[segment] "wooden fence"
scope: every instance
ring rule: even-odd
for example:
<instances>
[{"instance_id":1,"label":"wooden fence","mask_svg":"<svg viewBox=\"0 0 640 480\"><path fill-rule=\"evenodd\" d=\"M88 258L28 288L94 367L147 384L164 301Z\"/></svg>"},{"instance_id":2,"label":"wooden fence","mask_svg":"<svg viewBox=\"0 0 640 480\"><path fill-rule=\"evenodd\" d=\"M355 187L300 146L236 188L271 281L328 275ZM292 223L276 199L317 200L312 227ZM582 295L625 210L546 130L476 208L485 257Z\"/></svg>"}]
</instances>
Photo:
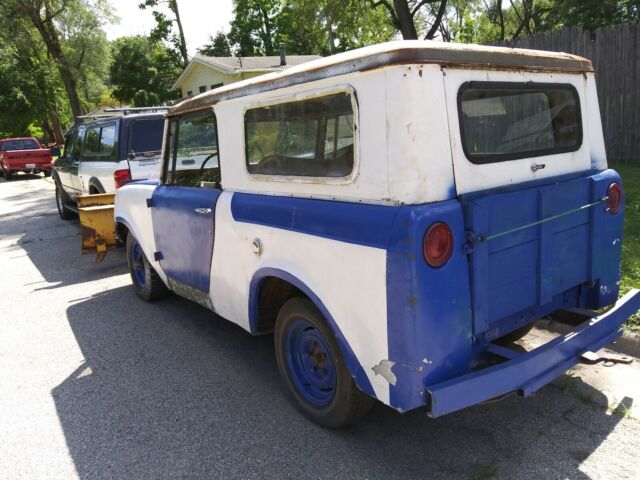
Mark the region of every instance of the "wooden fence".
<instances>
[{"instance_id":1,"label":"wooden fence","mask_svg":"<svg viewBox=\"0 0 640 480\"><path fill-rule=\"evenodd\" d=\"M577 27L524 38L513 42L505 42L500 45L506 46L571 53L591 59L597 74L597 86L607 154L609 161L633 162L640 165L640 22L599 29L592 34Z\"/></svg>"}]
</instances>

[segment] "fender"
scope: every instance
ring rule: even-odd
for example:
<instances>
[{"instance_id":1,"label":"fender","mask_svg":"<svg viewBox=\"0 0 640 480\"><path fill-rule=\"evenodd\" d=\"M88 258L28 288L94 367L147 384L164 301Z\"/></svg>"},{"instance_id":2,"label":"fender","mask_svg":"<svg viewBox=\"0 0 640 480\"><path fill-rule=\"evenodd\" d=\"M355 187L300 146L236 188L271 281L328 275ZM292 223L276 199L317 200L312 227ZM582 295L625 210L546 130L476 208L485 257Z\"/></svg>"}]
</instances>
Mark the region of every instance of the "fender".
<instances>
[{"instance_id":1,"label":"fender","mask_svg":"<svg viewBox=\"0 0 640 480\"><path fill-rule=\"evenodd\" d=\"M250 284L248 304L249 314L249 324L251 333L255 334L257 329L259 297L262 285L264 281L267 277L276 277L293 285L305 293L322 314L333 332L342 354L345 360L350 373L355 380L357 385L362 391L375 398L376 398L373 388L362 366L352 350L331 314L320 299L306 284L296 277L281 269L265 267L260 269L255 272Z\"/></svg>"},{"instance_id":2,"label":"fender","mask_svg":"<svg viewBox=\"0 0 640 480\"><path fill-rule=\"evenodd\" d=\"M91 177L88 182L89 189L92 185L93 186L98 190L98 193L106 193L106 191L99 179L96 177Z\"/></svg>"}]
</instances>

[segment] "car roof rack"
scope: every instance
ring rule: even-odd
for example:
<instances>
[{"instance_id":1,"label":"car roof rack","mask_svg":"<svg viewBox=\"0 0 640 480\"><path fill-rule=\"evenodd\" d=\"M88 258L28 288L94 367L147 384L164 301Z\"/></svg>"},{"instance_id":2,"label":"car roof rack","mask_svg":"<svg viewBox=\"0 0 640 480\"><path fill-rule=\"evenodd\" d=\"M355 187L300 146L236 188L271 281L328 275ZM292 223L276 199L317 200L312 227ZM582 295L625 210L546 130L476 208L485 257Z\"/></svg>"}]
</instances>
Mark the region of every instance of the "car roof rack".
<instances>
[{"instance_id":1,"label":"car roof rack","mask_svg":"<svg viewBox=\"0 0 640 480\"><path fill-rule=\"evenodd\" d=\"M121 113L126 115L130 113L142 113L163 112L167 111L170 107L166 106L155 106L153 107L130 107L112 108L108 108L104 109L104 112L113 113Z\"/></svg>"}]
</instances>

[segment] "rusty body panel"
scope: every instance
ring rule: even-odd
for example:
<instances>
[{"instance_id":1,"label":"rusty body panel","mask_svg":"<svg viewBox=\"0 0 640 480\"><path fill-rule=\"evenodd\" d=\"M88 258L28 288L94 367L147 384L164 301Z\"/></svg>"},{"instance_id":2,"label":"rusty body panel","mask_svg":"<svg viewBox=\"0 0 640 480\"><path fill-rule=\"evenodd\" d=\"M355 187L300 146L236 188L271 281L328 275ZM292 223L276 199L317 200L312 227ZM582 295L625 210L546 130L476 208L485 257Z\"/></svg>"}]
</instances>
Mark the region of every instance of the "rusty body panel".
<instances>
[{"instance_id":1,"label":"rusty body panel","mask_svg":"<svg viewBox=\"0 0 640 480\"><path fill-rule=\"evenodd\" d=\"M99 194L79 196L77 200L79 219L80 219L82 238L82 254L97 253L96 262L100 262L104 259L109 248L117 246L114 216L114 206L115 194L111 193L107 194Z\"/></svg>"},{"instance_id":2,"label":"rusty body panel","mask_svg":"<svg viewBox=\"0 0 640 480\"><path fill-rule=\"evenodd\" d=\"M373 46L305 63L282 72L264 75L213 90L183 101L169 111L167 116L173 116L210 107L220 102L249 95L257 94L341 75L362 71L367 71L394 65L419 65L434 64L452 68L456 67L497 70L579 73L595 72L590 60L571 54L509 48L471 45L445 44L431 41L398 41Z\"/></svg>"}]
</instances>

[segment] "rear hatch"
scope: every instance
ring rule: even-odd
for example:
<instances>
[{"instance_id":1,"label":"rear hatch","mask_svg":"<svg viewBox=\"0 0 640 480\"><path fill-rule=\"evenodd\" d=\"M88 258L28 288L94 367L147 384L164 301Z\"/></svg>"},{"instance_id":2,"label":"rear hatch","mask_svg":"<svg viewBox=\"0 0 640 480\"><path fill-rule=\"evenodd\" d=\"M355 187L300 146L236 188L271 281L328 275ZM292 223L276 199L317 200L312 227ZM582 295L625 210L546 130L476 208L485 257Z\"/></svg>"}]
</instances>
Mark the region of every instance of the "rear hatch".
<instances>
[{"instance_id":1,"label":"rear hatch","mask_svg":"<svg viewBox=\"0 0 640 480\"><path fill-rule=\"evenodd\" d=\"M129 122L127 132L127 155L132 180L156 179L160 178L160 157L162 145L164 122L164 118L139 118Z\"/></svg>"},{"instance_id":2,"label":"rear hatch","mask_svg":"<svg viewBox=\"0 0 640 480\"><path fill-rule=\"evenodd\" d=\"M506 71L480 75L481 81L470 81L448 74L445 81L448 97L455 92L456 108L449 113L454 149L454 166L457 190L464 209L468 239L474 331L475 336L491 340L558 308L589 305L595 307L616 301L622 216L608 213L604 198L610 184L620 179L614 171L592 172L588 141L583 136L589 130L581 113L587 110L583 101L585 84L578 75L555 75L552 82L546 75L529 76L546 81L503 81L512 78Z\"/></svg>"}]
</instances>

